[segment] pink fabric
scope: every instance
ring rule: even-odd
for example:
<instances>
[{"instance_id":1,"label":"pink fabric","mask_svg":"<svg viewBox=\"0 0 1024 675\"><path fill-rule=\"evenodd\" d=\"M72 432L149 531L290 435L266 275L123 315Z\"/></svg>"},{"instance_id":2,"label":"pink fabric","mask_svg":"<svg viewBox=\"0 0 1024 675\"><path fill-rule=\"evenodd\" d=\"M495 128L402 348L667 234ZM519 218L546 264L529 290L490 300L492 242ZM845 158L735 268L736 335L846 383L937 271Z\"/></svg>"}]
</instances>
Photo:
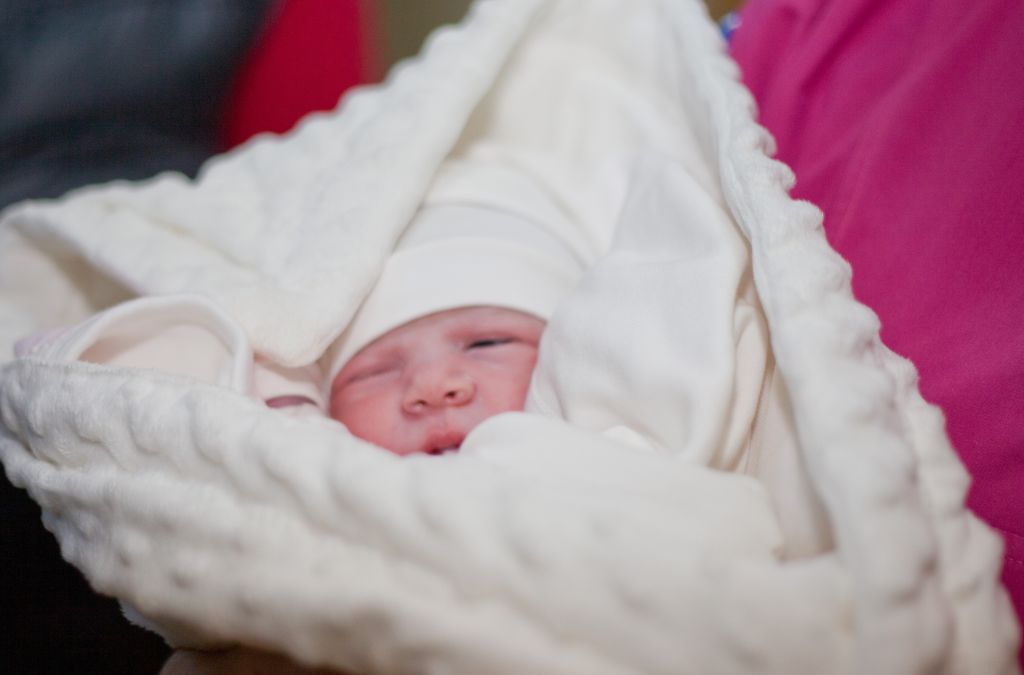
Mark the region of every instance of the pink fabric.
<instances>
[{"instance_id":1,"label":"pink fabric","mask_svg":"<svg viewBox=\"0 0 1024 675\"><path fill-rule=\"evenodd\" d=\"M793 195L813 201L826 212L825 228L832 245L853 264L855 294L880 315L885 344L914 361L920 371L922 395L945 410L949 435L975 480L967 500L976 513L1003 533L1007 547L1003 576L1019 614L1024 610L1024 201L1024 3L1019 0L830 0L749 0L733 40L733 51L760 106L762 123L777 137L780 158L794 168L799 181Z\"/></svg>"},{"instance_id":2,"label":"pink fabric","mask_svg":"<svg viewBox=\"0 0 1024 675\"><path fill-rule=\"evenodd\" d=\"M374 3L366 1L310 0L284 0L247 60L230 95L225 117L223 137L226 147L233 147L260 131L285 132L310 111L333 110L344 90L376 78L375 29Z\"/></svg>"}]
</instances>

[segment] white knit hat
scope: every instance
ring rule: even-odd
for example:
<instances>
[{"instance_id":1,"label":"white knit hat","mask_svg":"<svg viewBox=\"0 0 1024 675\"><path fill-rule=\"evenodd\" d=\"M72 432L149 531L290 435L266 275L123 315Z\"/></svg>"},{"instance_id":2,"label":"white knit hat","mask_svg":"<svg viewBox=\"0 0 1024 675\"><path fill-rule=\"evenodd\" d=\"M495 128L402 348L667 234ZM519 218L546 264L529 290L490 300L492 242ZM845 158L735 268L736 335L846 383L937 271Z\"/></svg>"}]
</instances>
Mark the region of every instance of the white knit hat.
<instances>
[{"instance_id":1,"label":"white knit hat","mask_svg":"<svg viewBox=\"0 0 1024 675\"><path fill-rule=\"evenodd\" d=\"M389 257L376 284L345 331L324 356L328 390L336 374L352 356L375 339L412 320L440 311L469 306L495 306L521 311L547 320L557 304L579 280L585 266L571 243L575 227L544 191L523 173L503 167L448 165Z\"/></svg>"}]
</instances>

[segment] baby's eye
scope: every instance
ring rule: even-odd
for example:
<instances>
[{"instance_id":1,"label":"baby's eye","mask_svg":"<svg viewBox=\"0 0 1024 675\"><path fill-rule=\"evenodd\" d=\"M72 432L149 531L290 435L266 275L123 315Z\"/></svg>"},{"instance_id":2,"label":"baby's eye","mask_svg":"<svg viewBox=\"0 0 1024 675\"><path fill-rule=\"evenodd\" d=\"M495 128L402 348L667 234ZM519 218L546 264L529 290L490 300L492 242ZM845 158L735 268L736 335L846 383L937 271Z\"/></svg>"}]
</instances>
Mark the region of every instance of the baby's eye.
<instances>
[{"instance_id":1,"label":"baby's eye","mask_svg":"<svg viewBox=\"0 0 1024 675\"><path fill-rule=\"evenodd\" d=\"M486 338L472 341L467 346L468 349L479 349L492 347L510 343L514 340L511 338Z\"/></svg>"},{"instance_id":2,"label":"baby's eye","mask_svg":"<svg viewBox=\"0 0 1024 675\"><path fill-rule=\"evenodd\" d=\"M345 384L349 384L368 380L386 375L398 370L397 366L393 364L381 364L374 366L369 366L354 372L346 379Z\"/></svg>"}]
</instances>

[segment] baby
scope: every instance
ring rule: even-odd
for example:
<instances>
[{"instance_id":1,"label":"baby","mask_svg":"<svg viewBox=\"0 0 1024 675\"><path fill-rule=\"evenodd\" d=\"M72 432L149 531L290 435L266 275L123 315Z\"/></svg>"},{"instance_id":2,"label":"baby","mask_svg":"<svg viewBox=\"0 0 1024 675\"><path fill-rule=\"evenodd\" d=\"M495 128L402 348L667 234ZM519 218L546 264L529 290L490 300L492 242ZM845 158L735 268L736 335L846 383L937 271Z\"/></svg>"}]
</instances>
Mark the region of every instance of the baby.
<instances>
[{"instance_id":1,"label":"baby","mask_svg":"<svg viewBox=\"0 0 1024 675\"><path fill-rule=\"evenodd\" d=\"M522 409L536 359L541 334L558 301L577 283L584 266L565 234L573 229L540 189L515 173L475 170L472 195L446 193L445 186L465 182L441 179L417 214L384 266L381 276L350 325L321 362L331 386L325 395L330 416L343 423L355 435L401 455L417 453L437 454L458 449L466 435L481 421L499 413Z\"/></svg>"},{"instance_id":2,"label":"baby","mask_svg":"<svg viewBox=\"0 0 1024 675\"><path fill-rule=\"evenodd\" d=\"M378 281L346 329L318 363L290 369L251 356L247 338L221 309L199 297L148 297L114 307L73 328L37 337L19 346L19 354L156 369L228 386L264 400L268 406L299 414L328 414L345 425L352 434L399 455L456 451L472 428L493 415L523 408L544 326L559 300L576 284L583 270L577 230L537 183L517 171L493 166L466 166L449 162L385 263Z\"/></svg>"},{"instance_id":3,"label":"baby","mask_svg":"<svg viewBox=\"0 0 1024 675\"><path fill-rule=\"evenodd\" d=\"M330 413L355 435L401 455L417 453L437 454L457 450L468 432L485 419L499 413L522 409L536 359L539 340L545 324L542 319L519 311L487 306L455 309L432 314L410 322L383 335L350 359L334 379L330 399Z\"/></svg>"}]
</instances>

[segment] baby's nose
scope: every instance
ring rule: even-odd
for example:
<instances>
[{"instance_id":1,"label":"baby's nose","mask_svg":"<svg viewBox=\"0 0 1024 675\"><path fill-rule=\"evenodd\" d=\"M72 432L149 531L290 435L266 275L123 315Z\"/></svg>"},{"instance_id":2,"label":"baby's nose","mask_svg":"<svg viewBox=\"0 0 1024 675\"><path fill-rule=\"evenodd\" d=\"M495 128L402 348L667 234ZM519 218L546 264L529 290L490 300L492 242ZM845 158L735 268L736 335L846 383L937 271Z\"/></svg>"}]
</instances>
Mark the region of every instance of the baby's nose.
<instances>
[{"instance_id":1,"label":"baby's nose","mask_svg":"<svg viewBox=\"0 0 1024 675\"><path fill-rule=\"evenodd\" d=\"M474 398L476 391L476 384L470 376L462 373L447 373L443 374L426 374L418 378L409 386L403 405L406 412L413 413L419 413L428 409L463 406L469 403Z\"/></svg>"}]
</instances>

